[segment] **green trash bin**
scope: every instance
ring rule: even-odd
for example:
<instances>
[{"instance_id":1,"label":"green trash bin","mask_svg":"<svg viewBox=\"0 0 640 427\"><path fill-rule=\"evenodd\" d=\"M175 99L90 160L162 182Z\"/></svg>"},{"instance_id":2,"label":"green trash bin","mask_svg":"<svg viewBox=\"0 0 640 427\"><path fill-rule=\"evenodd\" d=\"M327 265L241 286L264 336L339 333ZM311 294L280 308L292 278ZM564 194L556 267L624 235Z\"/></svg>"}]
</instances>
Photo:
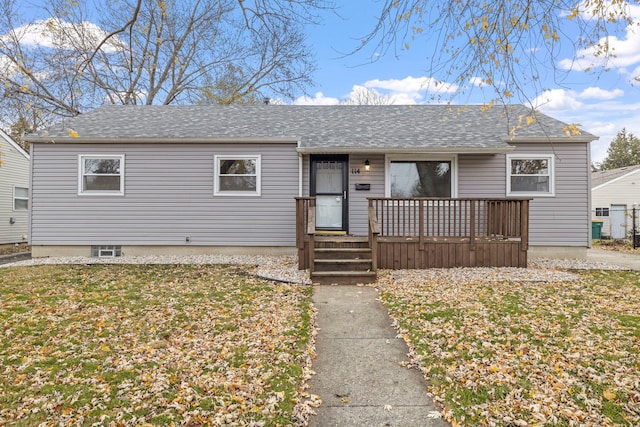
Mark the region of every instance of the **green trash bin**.
<instances>
[{"instance_id":1,"label":"green trash bin","mask_svg":"<svg viewBox=\"0 0 640 427\"><path fill-rule=\"evenodd\" d=\"M592 221L592 239L601 239L603 222L602 220L596 220Z\"/></svg>"}]
</instances>

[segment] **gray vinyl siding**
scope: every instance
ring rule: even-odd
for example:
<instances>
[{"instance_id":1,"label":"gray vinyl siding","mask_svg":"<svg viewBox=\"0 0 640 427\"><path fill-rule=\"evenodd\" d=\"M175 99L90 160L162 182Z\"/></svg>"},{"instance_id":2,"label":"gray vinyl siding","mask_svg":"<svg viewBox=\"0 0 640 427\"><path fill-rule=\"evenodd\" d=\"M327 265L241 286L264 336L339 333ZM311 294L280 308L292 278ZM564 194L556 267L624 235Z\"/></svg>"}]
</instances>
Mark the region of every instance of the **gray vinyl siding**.
<instances>
[{"instance_id":1,"label":"gray vinyl siding","mask_svg":"<svg viewBox=\"0 0 640 427\"><path fill-rule=\"evenodd\" d=\"M350 216L349 231L351 234L364 236L368 235L368 202L367 198L376 197L384 197L385 193L384 187L385 183L384 173L385 163L384 155L378 155L352 154L349 159L350 169L359 169L360 173L350 173L349 178L349 218ZM356 184L370 184L370 190L355 190ZM364 172L364 163L367 158L370 162L370 172Z\"/></svg>"},{"instance_id":2,"label":"gray vinyl siding","mask_svg":"<svg viewBox=\"0 0 640 427\"><path fill-rule=\"evenodd\" d=\"M24 242L28 241L28 210L22 210L14 211L14 187L29 188L29 159L15 148L9 143L3 139L0 139L0 157L4 163L0 167L0 244ZM15 223L10 225L10 218L15 218Z\"/></svg>"},{"instance_id":3,"label":"gray vinyl siding","mask_svg":"<svg viewBox=\"0 0 640 427\"><path fill-rule=\"evenodd\" d=\"M555 197L535 197L530 206L530 244L536 246L564 246L589 247L590 218L589 213L589 144L570 143L554 144L556 145L524 143L516 146L512 154L555 154ZM459 197L506 197L506 155L459 155Z\"/></svg>"},{"instance_id":4,"label":"gray vinyl siding","mask_svg":"<svg viewBox=\"0 0 640 427\"><path fill-rule=\"evenodd\" d=\"M189 236L193 245L256 246L295 246L295 211L294 197L298 195L298 158L295 144L287 143L280 144L267 143L259 144L33 144L32 241L33 245L86 245L105 244L128 245L185 245L185 237ZM261 196L213 196L214 155L261 155ZM98 196L78 195L78 154L105 154L124 155L125 173L124 196Z\"/></svg>"}]
</instances>

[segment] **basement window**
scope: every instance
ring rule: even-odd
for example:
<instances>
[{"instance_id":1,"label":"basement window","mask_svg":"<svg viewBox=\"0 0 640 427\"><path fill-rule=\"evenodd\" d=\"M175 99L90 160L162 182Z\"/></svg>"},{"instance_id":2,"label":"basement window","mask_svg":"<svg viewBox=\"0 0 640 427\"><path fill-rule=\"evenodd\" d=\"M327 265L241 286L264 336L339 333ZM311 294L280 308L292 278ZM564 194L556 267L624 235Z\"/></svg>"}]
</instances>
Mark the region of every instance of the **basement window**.
<instances>
[{"instance_id":1,"label":"basement window","mask_svg":"<svg viewBox=\"0 0 640 427\"><path fill-rule=\"evenodd\" d=\"M92 257L105 258L109 258L120 257L122 252L120 245L97 245L92 247Z\"/></svg>"}]
</instances>

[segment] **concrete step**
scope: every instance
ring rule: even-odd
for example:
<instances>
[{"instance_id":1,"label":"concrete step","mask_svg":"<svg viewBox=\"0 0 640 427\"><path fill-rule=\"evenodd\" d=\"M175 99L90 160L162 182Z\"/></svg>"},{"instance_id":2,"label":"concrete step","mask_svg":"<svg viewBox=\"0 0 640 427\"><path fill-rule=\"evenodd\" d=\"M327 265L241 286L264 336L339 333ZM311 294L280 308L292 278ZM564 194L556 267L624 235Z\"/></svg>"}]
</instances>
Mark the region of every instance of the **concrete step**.
<instances>
[{"instance_id":1,"label":"concrete step","mask_svg":"<svg viewBox=\"0 0 640 427\"><path fill-rule=\"evenodd\" d=\"M314 271L311 275L312 282L315 284L324 285L329 285L333 284L340 285L350 285L372 283L376 280L376 273L371 271Z\"/></svg>"}]
</instances>

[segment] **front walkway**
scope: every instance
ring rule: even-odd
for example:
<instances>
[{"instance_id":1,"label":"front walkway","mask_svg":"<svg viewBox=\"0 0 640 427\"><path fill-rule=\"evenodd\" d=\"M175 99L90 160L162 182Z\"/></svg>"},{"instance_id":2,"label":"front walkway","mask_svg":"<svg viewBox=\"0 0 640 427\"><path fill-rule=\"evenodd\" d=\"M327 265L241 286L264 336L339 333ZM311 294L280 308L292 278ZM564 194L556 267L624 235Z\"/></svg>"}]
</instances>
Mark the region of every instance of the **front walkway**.
<instances>
[{"instance_id":1,"label":"front walkway","mask_svg":"<svg viewBox=\"0 0 640 427\"><path fill-rule=\"evenodd\" d=\"M317 410L317 415L310 418L310 427L347 426L445 427L450 425L440 418L440 414L430 397L426 394L427 384L418 370L401 366L401 362L408 362L408 348L402 339L396 337L397 333L392 326L387 311L377 299L378 295L375 289L369 287L347 286L315 286L313 300L318 311L317 318L319 330L316 343L317 358L312 365L316 375L310 380L310 392L320 396L323 403Z\"/></svg>"}]
</instances>

